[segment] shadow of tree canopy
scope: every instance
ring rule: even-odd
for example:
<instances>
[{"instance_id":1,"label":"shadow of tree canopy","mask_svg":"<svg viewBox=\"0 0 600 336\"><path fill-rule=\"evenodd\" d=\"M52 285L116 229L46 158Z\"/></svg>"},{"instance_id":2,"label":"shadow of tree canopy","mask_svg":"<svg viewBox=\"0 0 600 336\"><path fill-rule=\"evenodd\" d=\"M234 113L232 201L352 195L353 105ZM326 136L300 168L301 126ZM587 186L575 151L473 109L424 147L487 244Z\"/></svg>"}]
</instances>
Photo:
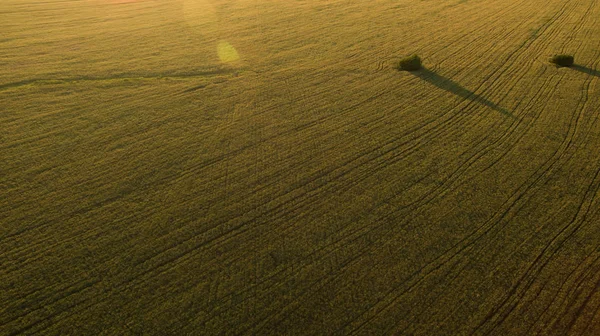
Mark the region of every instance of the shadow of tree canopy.
<instances>
[{"instance_id":1,"label":"shadow of tree canopy","mask_svg":"<svg viewBox=\"0 0 600 336\"><path fill-rule=\"evenodd\" d=\"M486 106L507 116L514 118L514 115L507 110L490 101L484 97L469 90L459 84L428 69L422 68L422 70L410 72L413 75L441 89L454 94L464 99L468 99Z\"/></svg>"},{"instance_id":2,"label":"shadow of tree canopy","mask_svg":"<svg viewBox=\"0 0 600 336\"><path fill-rule=\"evenodd\" d=\"M571 66L571 68L584 73L591 75L591 76L600 77L600 71L583 66L581 65L575 64Z\"/></svg>"}]
</instances>

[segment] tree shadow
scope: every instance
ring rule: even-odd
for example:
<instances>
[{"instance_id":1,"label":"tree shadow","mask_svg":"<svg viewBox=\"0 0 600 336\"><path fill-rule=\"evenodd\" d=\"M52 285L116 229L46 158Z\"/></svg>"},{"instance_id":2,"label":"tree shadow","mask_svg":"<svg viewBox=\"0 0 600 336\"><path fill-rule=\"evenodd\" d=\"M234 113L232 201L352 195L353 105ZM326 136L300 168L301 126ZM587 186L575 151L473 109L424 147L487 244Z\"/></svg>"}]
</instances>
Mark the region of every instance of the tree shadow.
<instances>
[{"instance_id":1,"label":"tree shadow","mask_svg":"<svg viewBox=\"0 0 600 336\"><path fill-rule=\"evenodd\" d=\"M583 66L581 65L575 64L571 66L572 69L591 75L591 76L600 77L600 71Z\"/></svg>"},{"instance_id":2,"label":"tree shadow","mask_svg":"<svg viewBox=\"0 0 600 336\"><path fill-rule=\"evenodd\" d=\"M503 108L483 97L465 88L459 84L428 69L422 68L421 70L410 72L413 75L439 88L454 94L464 99L468 99L481 104L501 113L506 116L513 118L515 118L514 115L507 110Z\"/></svg>"}]
</instances>

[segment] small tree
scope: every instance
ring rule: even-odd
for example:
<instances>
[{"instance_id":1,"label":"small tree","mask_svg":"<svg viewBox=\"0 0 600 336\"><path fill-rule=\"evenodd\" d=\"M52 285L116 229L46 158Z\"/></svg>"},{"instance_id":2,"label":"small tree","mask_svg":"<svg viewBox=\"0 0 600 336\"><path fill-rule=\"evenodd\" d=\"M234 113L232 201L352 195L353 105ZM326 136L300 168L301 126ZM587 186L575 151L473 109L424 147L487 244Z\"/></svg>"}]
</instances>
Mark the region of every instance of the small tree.
<instances>
[{"instance_id":1,"label":"small tree","mask_svg":"<svg viewBox=\"0 0 600 336\"><path fill-rule=\"evenodd\" d=\"M398 70L410 71L414 71L418 70L422 68L422 65L420 57L416 55L412 55L401 59L398 64Z\"/></svg>"},{"instance_id":2,"label":"small tree","mask_svg":"<svg viewBox=\"0 0 600 336\"><path fill-rule=\"evenodd\" d=\"M555 64L562 67L569 67L573 65L574 63L574 57L571 55L560 54L562 55L556 55L552 57L550 61Z\"/></svg>"}]
</instances>

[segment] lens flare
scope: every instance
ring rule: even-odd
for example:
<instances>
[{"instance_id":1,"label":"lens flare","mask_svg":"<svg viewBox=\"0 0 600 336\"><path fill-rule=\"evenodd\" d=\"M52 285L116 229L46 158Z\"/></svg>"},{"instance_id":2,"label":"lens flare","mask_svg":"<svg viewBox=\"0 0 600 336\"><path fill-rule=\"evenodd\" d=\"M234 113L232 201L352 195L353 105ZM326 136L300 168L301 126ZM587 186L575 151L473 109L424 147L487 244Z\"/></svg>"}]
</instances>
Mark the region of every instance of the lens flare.
<instances>
[{"instance_id":1,"label":"lens flare","mask_svg":"<svg viewBox=\"0 0 600 336\"><path fill-rule=\"evenodd\" d=\"M210 1L206 0L183 0L183 12L184 18L187 24L192 27L200 27L208 25L212 25L216 24L218 20L216 10L214 5Z\"/></svg>"},{"instance_id":2,"label":"lens flare","mask_svg":"<svg viewBox=\"0 0 600 336\"><path fill-rule=\"evenodd\" d=\"M217 46L217 53L220 60L225 63L233 62L239 60L239 55L236 49L230 44L226 41L220 41Z\"/></svg>"},{"instance_id":3,"label":"lens flare","mask_svg":"<svg viewBox=\"0 0 600 336\"><path fill-rule=\"evenodd\" d=\"M135 3L144 1L146 0L108 0L107 2L110 4L124 4Z\"/></svg>"}]
</instances>

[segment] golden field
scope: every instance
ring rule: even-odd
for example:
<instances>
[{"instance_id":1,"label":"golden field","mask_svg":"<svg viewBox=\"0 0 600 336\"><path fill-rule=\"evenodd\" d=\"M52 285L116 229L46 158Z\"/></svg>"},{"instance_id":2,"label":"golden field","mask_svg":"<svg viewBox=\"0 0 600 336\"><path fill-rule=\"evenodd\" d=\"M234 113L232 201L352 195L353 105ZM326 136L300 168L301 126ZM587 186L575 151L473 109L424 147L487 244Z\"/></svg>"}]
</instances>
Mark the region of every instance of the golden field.
<instances>
[{"instance_id":1,"label":"golden field","mask_svg":"<svg viewBox=\"0 0 600 336\"><path fill-rule=\"evenodd\" d=\"M0 335L499 335L599 335L600 323L600 0L421 0L1 0L0 15ZM416 72L397 71L396 61L409 54L419 54L426 68ZM575 55L575 66L560 68L548 62L549 57L562 53Z\"/></svg>"}]
</instances>

